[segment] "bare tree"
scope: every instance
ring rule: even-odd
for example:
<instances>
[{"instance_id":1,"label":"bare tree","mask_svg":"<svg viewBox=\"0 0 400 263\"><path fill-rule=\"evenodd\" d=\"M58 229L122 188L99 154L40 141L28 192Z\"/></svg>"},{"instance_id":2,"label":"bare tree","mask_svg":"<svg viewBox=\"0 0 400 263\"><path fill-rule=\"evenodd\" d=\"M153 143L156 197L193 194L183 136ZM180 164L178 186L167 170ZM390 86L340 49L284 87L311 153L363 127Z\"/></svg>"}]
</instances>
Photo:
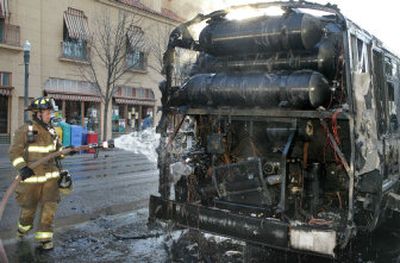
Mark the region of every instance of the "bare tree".
<instances>
[{"instance_id":1,"label":"bare tree","mask_svg":"<svg viewBox=\"0 0 400 263\"><path fill-rule=\"evenodd\" d=\"M173 28L174 27L164 24L153 27L151 31L150 29L151 34L148 35L149 41L149 45L150 55L154 58L152 59L153 63L149 64L149 68L150 67L154 70L160 74L162 74L163 64L163 56L167 48L169 39L169 36Z\"/></svg>"},{"instance_id":2,"label":"bare tree","mask_svg":"<svg viewBox=\"0 0 400 263\"><path fill-rule=\"evenodd\" d=\"M84 66L80 67L80 73L85 80L92 82L100 95L104 104L105 108L103 116L103 140L108 139L107 126L109 118L109 110L112 103L112 99L118 87L127 83L132 78L132 74L127 74L129 70L140 68L143 61L142 55L145 54L145 44L143 31L141 30L142 18L134 14L120 11L117 19L109 14L107 10L103 10L94 22L94 26L91 30L92 36L88 44L90 54L88 57L88 66Z\"/></svg>"}]
</instances>

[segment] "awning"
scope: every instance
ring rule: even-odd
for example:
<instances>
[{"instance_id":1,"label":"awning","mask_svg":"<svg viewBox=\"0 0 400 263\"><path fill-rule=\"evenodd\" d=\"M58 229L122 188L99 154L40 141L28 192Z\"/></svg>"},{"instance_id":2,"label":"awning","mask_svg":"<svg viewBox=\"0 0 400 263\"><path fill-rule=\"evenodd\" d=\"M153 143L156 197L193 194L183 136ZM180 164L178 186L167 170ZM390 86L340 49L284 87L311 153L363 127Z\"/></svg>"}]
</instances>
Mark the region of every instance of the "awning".
<instances>
[{"instance_id":1,"label":"awning","mask_svg":"<svg viewBox=\"0 0 400 263\"><path fill-rule=\"evenodd\" d=\"M86 101L99 102L101 101L101 97L99 93L94 84L89 82L83 81L70 80L66 79L51 78L46 81L44 91L50 96L56 99L64 100L81 101Z\"/></svg>"},{"instance_id":2,"label":"awning","mask_svg":"<svg viewBox=\"0 0 400 263\"><path fill-rule=\"evenodd\" d=\"M130 47L131 51L136 50L140 50L138 51L144 52L145 46L144 37L144 33L141 27L135 26L131 26L127 31L126 35L129 45L129 49Z\"/></svg>"},{"instance_id":3,"label":"awning","mask_svg":"<svg viewBox=\"0 0 400 263\"><path fill-rule=\"evenodd\" d=\"M64 12L64 20L68 31L68 35L71 39L82 40L88 40L90 35L89 32L87 17L85 15L83 11L69 7L67 11Z\"/></svg>"},{"instance_id":4,"label":"awning","mask_svg":"<svg viewBox=\"0 0 400 263\"><path fill-rule=\"evenodd\" d=\"M0 0L0 17L7 17L9 12L8 7L8 0Z\"/></svg>"},{"instance_id":5,"label":"awning","mask_svg":"<svg viewBox=\"0 0 400 263\"><path fill-rule=\"evenodd\" d=\"M0 87L0 95L5 96L11 96L12 88L10 88Z\"/></svg>"},{"instance_id":6,"label":"awning","mask_svg":"<svg viewBox=\"0 0 400 263\"><path fill-rule=\"evenodd\" d=\"M65 94L55 93L47 92L48 96L55 98L53 99L62 100L78 101L93 102L101 102L101 98L100 97L96 97L84 95L76 94Z\"/></svg>"},{"instance_id":7,"label":"awning","mask_svg":"<svg viewBox=\"0 0 400 263\"><path fill-rule=\"evenodd\" d=\"M155 100L142 100L138 99L124 98L115 98L115 102L118 104L138 105L147 106L155 106Z\"/></svg>"}]
</instances>

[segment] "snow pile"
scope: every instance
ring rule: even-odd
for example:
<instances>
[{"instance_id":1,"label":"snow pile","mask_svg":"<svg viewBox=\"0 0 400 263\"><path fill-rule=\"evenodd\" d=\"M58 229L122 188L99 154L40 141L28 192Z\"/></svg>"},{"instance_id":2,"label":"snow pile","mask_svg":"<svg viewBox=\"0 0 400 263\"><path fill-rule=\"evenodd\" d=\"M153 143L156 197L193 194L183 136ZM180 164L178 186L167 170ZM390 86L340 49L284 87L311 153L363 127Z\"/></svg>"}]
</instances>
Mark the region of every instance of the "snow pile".
<instances>
[{"instance_id":1,"label":"snow pile","mask_svg":"<svg viewBox=\"0 0 400 263\"><path fill-rule=\"evenodd\" d=\"M132 152L145 155L151 162L157 162L157 157L156 148L158 147L160 139L160 134L155 133L155 127L150 129L146 129L142 131L138 132L133 132L129 134L120 136L114 140L115 147Z\"/></svg>"}]
</instances>

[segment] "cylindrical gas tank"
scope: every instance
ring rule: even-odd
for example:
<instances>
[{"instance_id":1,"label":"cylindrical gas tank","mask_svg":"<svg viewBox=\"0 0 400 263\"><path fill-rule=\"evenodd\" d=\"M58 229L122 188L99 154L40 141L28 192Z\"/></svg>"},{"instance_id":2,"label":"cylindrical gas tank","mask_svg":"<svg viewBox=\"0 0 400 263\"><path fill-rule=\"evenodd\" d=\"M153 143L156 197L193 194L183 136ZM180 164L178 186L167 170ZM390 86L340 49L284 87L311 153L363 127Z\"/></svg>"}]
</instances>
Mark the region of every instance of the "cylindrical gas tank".
<instances>
[{"instance_id":1,"label":"cylindrical gas tank","mask_svg":"<svg viewBox=\"0 0 400 263\"><path fill-rule=\"evenodd\" d=\"M321 39L323 30L323 25L319 19L308 14L291 12L282 16L272 17L264 16L240 21L234 20L220 20L210 21L210 24L201 31L199 38L200 45L205 52L212 54L216 56L232 54L249 54L263 52L273 52L287 50L307 50L313 48Z\"/></svg>"},{"instance_id":2,"label":"cylindrical gas tank","mask_svg":"<svg viewBox=\"0 0 400 263\"><path fill-rule=\"evenodd\" d=\"M197 71L203 73L209 73L238 70L241 71L259 70L266 71L289 70L294 70L307 69L319 71L321 73L328 79L332 79L336 71L337 53L335 44L332 40L324 39L313 49L309 51L293 52L278 52L269 56L263 56L258 54L254 56L249 56L245 58L241 58L244 56L235 57L234 55L225 57L217 57L204 53L200 54L197 64Z\"/></svg>"},{"instance_id":3,"label":"cylindrical gas tank","mask_svg":"<svg viewBox=\"0 0 400 263\"><path fill-rule=\"evenodd\" d=\"M248 107L262 107L266 108L279 107L283 107L295 109L313 109L325 104L329 101L330 93L328 82L321 73L313 71L305 70L288 73L271 74L259 73L234 73L202 74L196 75L189 79L172 97L170 101L171 106L182 106L186 105L195 106L225 106Z\"/></svg>"}]
</instances>

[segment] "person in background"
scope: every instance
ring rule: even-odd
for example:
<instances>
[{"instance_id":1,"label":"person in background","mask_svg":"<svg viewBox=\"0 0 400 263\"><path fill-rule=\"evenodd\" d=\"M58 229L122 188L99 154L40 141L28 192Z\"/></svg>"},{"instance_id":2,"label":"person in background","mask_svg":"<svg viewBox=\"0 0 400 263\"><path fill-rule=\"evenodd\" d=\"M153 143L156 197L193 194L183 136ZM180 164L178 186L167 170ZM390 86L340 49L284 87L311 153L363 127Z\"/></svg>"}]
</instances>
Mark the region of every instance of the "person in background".
<instances>
[{"instance_id":1,"label":"person in background","mask_svg":"<svg viewBox=\"0 0 400 263\"><path fill-rule=\"evenodd\" d=\"M142 130L144 130L152 127L153 125L153 120L151 114L147 114L145 118L143 119L142 126Z\"/></svg>"}]
</instances>

